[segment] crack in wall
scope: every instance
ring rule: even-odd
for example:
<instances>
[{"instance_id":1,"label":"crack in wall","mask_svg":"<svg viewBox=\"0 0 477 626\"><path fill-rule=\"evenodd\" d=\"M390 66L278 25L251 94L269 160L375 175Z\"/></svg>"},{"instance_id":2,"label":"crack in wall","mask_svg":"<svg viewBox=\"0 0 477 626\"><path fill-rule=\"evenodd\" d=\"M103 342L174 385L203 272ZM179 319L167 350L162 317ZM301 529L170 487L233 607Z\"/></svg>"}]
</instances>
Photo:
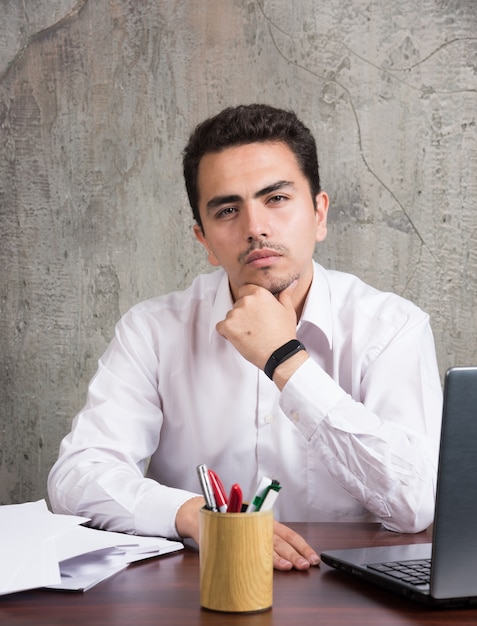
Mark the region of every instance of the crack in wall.
<instances>
[{"instance_id":1,"label":"crack in wall","mask_svg":"<svg viewBox=\"0 0 477 626\"><path fill-rule=\"evenodd\" d=\"M361 129L358 114L354 105L352 95L349 89L334 78L330 76L324 76L297 61L290 58L281 50L273 34L272 26L276 28L285 35L290 36L281 29L277 27L269 17L265 13L261 3L258 3L264 17L267 22L269 33L274 47L282 58L288 63L306 72L324 82L332 82L339 87L347 94L349 103L356 123L359 153L365 167L370 174L392 198L402 212L409 224L412 230L418 238L421 244L429 253L436 263L440 263L439 262L433 251L427 243L406 209L392 190L378 175L369 164L364 152Z\"/></svg>"},{"instance_id":2,"label":"crack in wall","mask_svg":"<svg viewBox=\"0 0 477 626\"><path fill-rule=\"evenodd\" d=\"M454 39L441 45L423 59L407 67L392 67L384 65L379 65L362 56L341 41L339 43L342 47L346 49L349 54L354 56L368 65L386 74L393 79L410 89L424 94L430 92L438 94L448 94L448 95L460 93L477 93L477 88L467 88L450 90L430 88L426 86L417 87L395 75L395 73L403 72L409 72L425 63L432 57L447 46L466 41L477 41L477 38L468 37L454 38Z\"/></svg>"},{"instance_id":3,"label":"crack in wall","mask_svg":"<svg viewBox=\"0 0 477 626\"><path fill-rule=\"evenodd\" d=\"M38 41L66 25L71 21L78 17L89 2L89 0L78 0L77 4L65 15L54 23L28 36L25 42L8 63L5 70L0 76L0 85L2 84L16 65L21 59L29 48L34 42ZM28 13L23 1L22 3L24 16L27 23L29 25Z\"/></svg>"}]
</instances>

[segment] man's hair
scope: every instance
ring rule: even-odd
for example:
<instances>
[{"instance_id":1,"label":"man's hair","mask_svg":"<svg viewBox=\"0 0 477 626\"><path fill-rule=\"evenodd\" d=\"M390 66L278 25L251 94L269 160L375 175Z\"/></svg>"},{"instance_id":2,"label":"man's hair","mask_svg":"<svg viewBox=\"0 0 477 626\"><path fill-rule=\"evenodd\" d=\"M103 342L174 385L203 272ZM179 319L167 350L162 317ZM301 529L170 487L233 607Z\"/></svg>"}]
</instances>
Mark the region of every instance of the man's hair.
<instances>
[{"instance_id":1,"label":"man's hair","mask_svg":"<svg viewBox=\"0 0 477 626\"><path fill-rule=\"evenodd\" d=\"M201 158L208 153L216 153L228 148L258 142L284 142L295 156L299 168L308 181L313 201L320 190L318 159L315 139L308 128L299 120L294 112L275 108L264 104L251 104L228 108L199 124L192 133L183 153L183 169L186 188L195 221L202 229L202 224L199 211L198 171Z\"/></svg>"}]
</instances>

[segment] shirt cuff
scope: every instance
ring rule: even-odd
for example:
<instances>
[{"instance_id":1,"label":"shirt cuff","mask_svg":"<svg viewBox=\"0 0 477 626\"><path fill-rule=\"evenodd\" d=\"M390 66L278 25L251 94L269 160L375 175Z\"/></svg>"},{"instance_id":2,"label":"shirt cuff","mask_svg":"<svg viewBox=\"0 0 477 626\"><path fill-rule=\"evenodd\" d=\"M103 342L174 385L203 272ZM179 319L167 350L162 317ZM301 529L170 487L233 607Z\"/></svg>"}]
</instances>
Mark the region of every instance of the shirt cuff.
<instances>
[{"instance_id":1,"label":"shirt cuff","mask_svg":"<svg viewBox=\"0 0 477 626\"><path fill-rule=\"evenodd\" d=\"M172 539L181 539L178 534L176 526L176 518L177 512L182 505L187 501L198 496L199 494L167 487L160 485L160 499L152 497L143 499L135 512L135 526L137 534L151 536L160 536Z\"/></svg>"},{"instance_id":2,"label":"shirt cuff","mask_svg":"<svg viewBox=\"0 0 477 626\"><path fill-rule=\"evenodd\" d=\"M346 394L344 390L311 358L308 358L292 375L283 388L279 401L280 407L288 418L294 423L307 440L310 440L319 425Z\"/></svg>"}]
</instances>

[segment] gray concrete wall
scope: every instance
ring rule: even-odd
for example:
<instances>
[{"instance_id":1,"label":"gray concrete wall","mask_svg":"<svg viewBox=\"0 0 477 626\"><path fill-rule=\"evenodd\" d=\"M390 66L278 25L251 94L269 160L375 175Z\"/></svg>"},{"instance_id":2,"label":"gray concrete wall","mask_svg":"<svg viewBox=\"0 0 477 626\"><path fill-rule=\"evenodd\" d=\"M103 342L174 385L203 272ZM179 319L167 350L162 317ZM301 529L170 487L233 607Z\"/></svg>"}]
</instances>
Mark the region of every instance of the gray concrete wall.
<instances>
[{"instance_id":1,"label":"gray concrete wall","mask_svg":"<svg viewBox=\"0 0 477 626\"><path fill-rule=\"evenodd\" d=\"M0 0L0 503L14 503L46 496L46 475L57 454L58 445L85 398L87 384L121 314L138 300L188 285L196 272L209 270L202 250L191 235L192 222L183 187L180 153L194 123L228 105L257 100L295 109L314 131L318 140L323 183L332 198L329 239L317 249L316 258L326 265L355 273L375 286L407 296L431 314L442 375L449 365L477 363L477 3L473 0L140 0Z\"/></svg>"}]
</instances>

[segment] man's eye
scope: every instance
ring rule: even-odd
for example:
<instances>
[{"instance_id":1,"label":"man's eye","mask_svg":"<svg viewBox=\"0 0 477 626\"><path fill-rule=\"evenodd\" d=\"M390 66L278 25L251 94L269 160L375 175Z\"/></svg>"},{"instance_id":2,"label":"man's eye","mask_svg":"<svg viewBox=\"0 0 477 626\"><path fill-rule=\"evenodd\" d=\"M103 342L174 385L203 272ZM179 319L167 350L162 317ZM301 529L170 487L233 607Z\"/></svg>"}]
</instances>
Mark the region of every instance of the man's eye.
<instances>
[{"instance_id":1,"label":"man's eye","mask_svg":"<svg viewBox=\"0 0 477 626\"><path fill-rule=\"evenodd\" d=\"M275 203L279 203L287 199L286 198L286 197L282 195L273 195L269 200L270 202Z\"/></svg>"},{"instance_id":2,"label":"man's eye","mask_svg":"<svg viewBox=\"0 0 477 626\"><path fill-rule=\"evenodd\" d=\"M221 217L226 217L231 215L236 212L236 209L233 207L226 207L218 212L216 216L216 217L220 218Z\"/></svg>"}]
</instances>

